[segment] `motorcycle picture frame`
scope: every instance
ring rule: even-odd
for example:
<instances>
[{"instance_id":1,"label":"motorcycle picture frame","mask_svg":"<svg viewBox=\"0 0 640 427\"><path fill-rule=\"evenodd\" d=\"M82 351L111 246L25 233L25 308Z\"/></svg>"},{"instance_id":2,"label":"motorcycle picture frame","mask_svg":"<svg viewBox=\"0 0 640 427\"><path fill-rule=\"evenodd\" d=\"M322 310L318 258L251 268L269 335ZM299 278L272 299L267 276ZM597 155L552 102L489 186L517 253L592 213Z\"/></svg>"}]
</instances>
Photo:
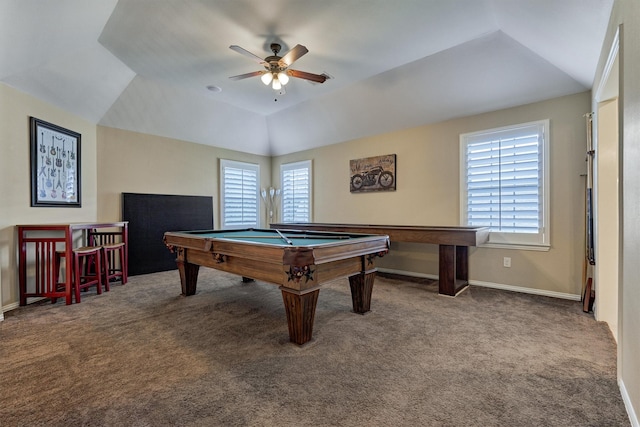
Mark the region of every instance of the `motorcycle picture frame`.
<instances>
[{"instance_id":1,"label":"motorcycle picture frame","mask_svg":"<svg viewBox=\"0 0 640 427\"><path fill-rule=\"evenodd\" d=\"M350 192L354 193L384 191L396 191L396 154L383 155L365 158L350 160Z\"/></svg>"}]
</instances>

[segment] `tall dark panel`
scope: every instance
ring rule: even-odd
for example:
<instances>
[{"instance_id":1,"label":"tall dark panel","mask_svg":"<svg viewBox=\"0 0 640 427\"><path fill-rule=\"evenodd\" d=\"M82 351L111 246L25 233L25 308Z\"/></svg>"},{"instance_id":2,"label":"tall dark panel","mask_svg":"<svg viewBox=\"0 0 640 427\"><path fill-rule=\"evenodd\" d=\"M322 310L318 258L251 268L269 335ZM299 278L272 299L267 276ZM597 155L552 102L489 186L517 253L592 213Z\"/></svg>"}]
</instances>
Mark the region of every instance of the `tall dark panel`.
<instances>
[{"instance_id":1,"label":"tall dark panel","mask_svg":"<svg viewBox=\"0 0 640 427\"><path fill-rule=\"evenodd\" d=\"M122 193L122 221L129 221L129 276L176 269L175 255L166 248L163 242L163 236L166 231L203 230L213 229L213 198L206 196L188 196L130 193Z\"/></svg>"}]
</instances>

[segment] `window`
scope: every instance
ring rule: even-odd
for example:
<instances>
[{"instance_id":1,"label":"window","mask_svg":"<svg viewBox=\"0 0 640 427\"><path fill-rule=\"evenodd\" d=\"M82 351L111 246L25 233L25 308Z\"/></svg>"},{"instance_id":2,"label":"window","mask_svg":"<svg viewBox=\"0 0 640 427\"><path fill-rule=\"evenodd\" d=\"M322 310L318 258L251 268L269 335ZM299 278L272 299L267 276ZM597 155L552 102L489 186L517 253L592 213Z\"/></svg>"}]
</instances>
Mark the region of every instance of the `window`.
<instances>
[{"instance_id":1,"label":"window","mask_svg":"<svg viewBox=\"0 0 640 427\"><path fill-rule=\"evenodd\" d=\"M461 224L472 226L488 226L491 230L489 246L516 245L543 250L549 246L548 159L549 133L549 120L540 121L461 135Z\"/></svg>"},{"instance_id":2,"label":"window","mask_svg":"<svg viewBox=\"0 0 640 427\"><path fill-rule=\"evenodd\" d=\"M258 227L259 217L259 200L258 191L259 165L221 159L220 163L221 203L221 223L223 229L229 229L251 227Z\"/></svg>"},{"instance_id":3,"label":"window","mask_svg":"<svg viewBox=\"0 0 640 427\"><path fill-rule=\"evenodd\" d=\"M311 161L302 161L299 162L281 165L282 201L282 222L311 222Z\"/></svg>"}]
</instances>

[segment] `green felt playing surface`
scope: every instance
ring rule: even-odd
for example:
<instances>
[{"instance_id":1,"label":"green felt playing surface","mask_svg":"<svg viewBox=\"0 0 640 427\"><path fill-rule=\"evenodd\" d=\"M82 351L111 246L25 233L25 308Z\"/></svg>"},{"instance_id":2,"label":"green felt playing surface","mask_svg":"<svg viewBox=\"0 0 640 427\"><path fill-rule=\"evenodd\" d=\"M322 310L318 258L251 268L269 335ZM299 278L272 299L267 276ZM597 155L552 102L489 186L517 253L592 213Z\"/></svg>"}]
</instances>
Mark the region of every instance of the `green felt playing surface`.
<instances>
[{"instance_id":1,"label":"green felt playing surface","mask_svg":"<svg viewBox=\"0 0 640 427\"><path fill-rule=\"evenodd\" d=\"M357 239L359 237L346 234L334 233L324 233L298 232L289 230L281 231L284 236L293 243L290 244L278 234L276 230L251 229L246 229L242 230L198 231L184 232L190 234L205 238L217 238L232 239L243 242L258 243L283 246L316 246L333 243L340 242L347 240Z\"/></svg>"}]
</instances>

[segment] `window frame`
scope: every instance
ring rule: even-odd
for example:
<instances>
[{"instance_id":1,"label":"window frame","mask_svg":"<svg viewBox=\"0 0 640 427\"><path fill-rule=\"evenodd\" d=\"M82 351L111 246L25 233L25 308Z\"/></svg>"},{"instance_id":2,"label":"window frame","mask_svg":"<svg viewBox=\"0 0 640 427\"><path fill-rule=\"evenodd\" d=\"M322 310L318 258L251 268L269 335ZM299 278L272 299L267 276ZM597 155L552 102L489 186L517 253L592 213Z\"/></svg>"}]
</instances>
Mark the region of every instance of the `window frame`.
<instances>
[{"instance_id":1,"label":"window frame","mask_svg":"<svg viewBox=\"0 0 640 427\"><path fill-rule=\"evenodd\" d=\"M519 233L491 231L489 241L482 246L487 247L544 251L548 251L551 245L550 240L551 233L550 224L550 163L549 159L550 135L550 119L540 120L461 134L460 141L460 225L469 226L467 205L468 199L467 176L467 147L473 138L483 135L493 135L516 131L521 128L536 126L540 129L538 133L542 140L539 149L539 172L538 176L542 183L538 188L542 192L539 211L540 233Z\"/></svg>"},{"instance_id":2,"label":"window frame","mask_svg":"<svg viewBox=\"0 0 640 427\"><path fill-rule=\"evenodd\" d=\"M220 224L222 229L260 228L261 217L260 186L260 165L252 163L238 161L225 159L220 159ZM256 202L255 206L256 210L256 222L251 224L229 225L226 224L226 209L225 174L226 168L230 168L253 171L256 175L256 190L255 194Z\"/></svg>"},{"instance_id":3,"label":"window frame","mask_svg":"<svg viewBox=\"0 0 640 427\"><path fill-rule=\"evenodd\" d=\"M284 207L286 196L284 185L284 173L287 171L299 169L307 169L309 178L308 183L308 197L307 201L308 205L308 216L307 221L295 221L298 222L312 222L313 214L312 194L313 188L313 177L312 160L305 160L289 163L284 163L280 165L280 181L282 189L280 204L281 217L282 222L294 222L295 218L290 221L285 220L285 214Z\"/></svg>"}]
</instances>

